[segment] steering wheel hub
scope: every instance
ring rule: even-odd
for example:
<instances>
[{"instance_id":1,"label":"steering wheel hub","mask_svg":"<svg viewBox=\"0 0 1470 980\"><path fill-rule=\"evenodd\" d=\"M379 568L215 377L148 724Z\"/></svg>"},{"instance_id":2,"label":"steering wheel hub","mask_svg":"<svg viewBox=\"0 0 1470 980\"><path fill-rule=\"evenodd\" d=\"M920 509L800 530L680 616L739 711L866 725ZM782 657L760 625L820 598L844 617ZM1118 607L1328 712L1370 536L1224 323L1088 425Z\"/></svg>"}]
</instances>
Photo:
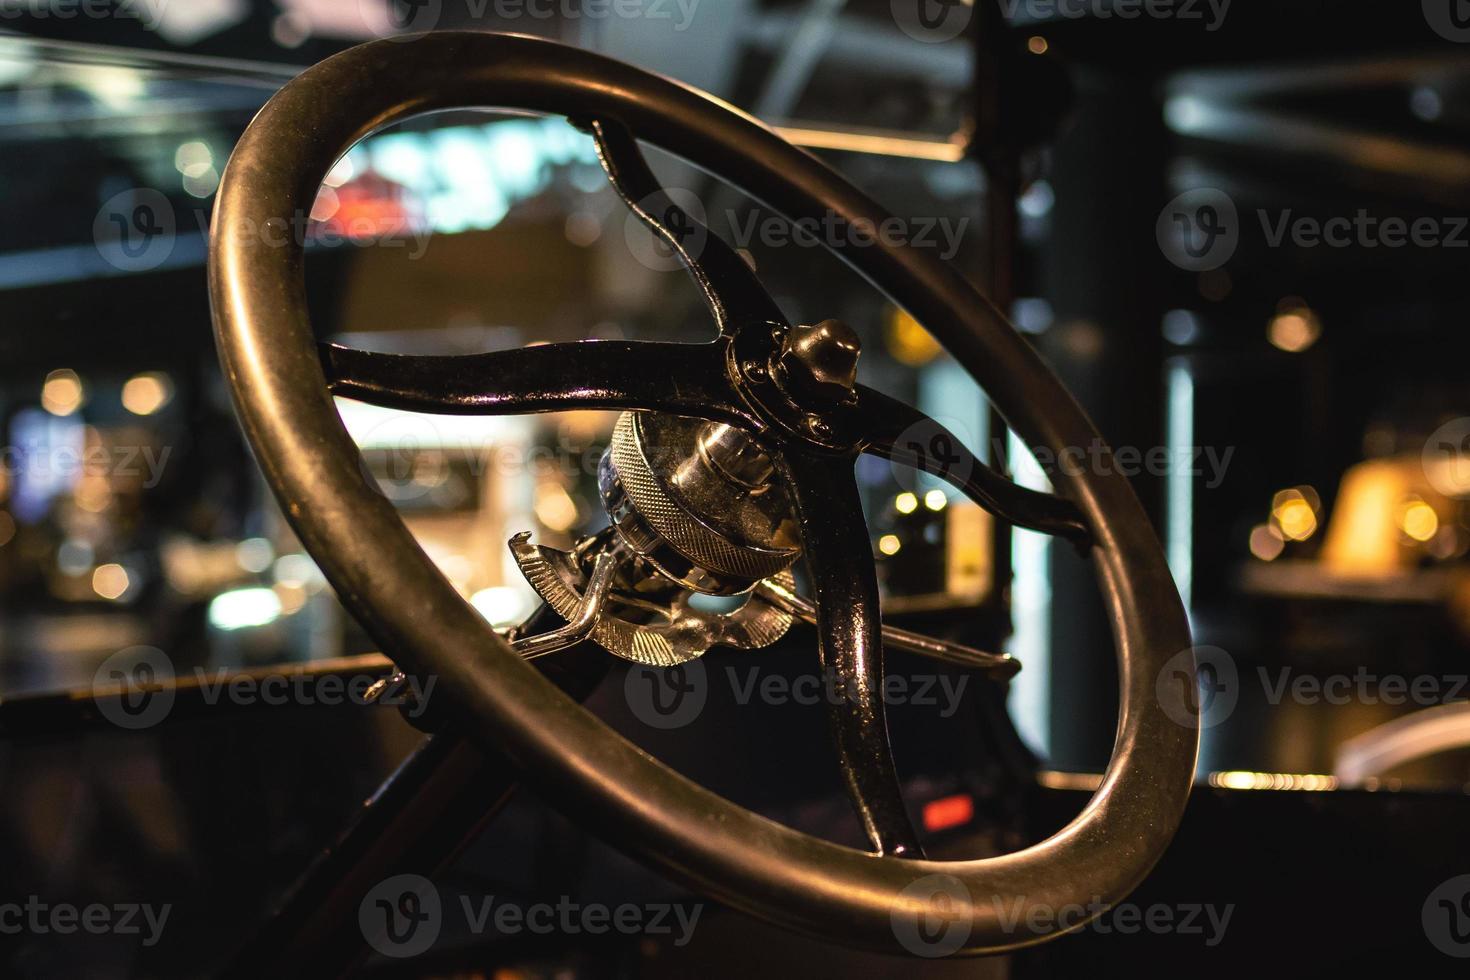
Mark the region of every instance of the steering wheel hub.
<instances>
[{"instance_id":1,"label":"steering wheel hub","mask_svg":"<svg viewBox=\"0 0 1470 980\"><path fill-rule=\"evenodd\" d=\"M711 595L737 595L750 591L757 582L791 567L801 553L797 526L785 488L769 456L745 433L730 425L649 412L628 412L620 416L599 467L599 486L608 515L625 544L679 586Z\"/></svg>"}]
</instances>

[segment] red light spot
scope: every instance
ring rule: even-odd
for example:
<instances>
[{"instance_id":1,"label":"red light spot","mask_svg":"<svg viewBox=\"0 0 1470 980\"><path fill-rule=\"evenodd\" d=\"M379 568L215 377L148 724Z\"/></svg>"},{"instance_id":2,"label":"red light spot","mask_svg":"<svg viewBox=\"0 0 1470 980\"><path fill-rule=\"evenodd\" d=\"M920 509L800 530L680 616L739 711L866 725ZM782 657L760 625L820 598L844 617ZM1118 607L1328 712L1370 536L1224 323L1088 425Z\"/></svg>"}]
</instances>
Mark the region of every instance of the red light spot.
<instances>
[{"instance_id":1,"label":"red light spot","mask_svg":"<svg viewBox=\"0 0 1470 980\"><path fill-rule=\"evenodd\" d=\"M967 794L958 794L930 801L924 805L922 813L922 822L925 829L932 832L945 830L967 824L974 817L974 806L972 798Z\"/></svg>"}]
</instances>

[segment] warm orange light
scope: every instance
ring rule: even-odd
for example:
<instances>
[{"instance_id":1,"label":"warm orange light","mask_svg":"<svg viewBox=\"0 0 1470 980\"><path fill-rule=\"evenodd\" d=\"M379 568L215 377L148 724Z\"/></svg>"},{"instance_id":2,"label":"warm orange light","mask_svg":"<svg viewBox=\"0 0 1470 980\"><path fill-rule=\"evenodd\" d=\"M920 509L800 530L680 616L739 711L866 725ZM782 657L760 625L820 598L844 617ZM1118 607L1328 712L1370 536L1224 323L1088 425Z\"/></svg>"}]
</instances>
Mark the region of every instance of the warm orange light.
<instances>
[{"instance_id":1,"label":"warm orange light","mask_svg":"<svg viewBox=\"0 0 1470 980\"><path fill-rule=\"evenodd\" d=\"M76 372L69 369L58 369L48 374L43 385L41 400L42 406L53 415L62 416L70 415L81 406L84 396L84 390L80 379Z\"/></svg>"},{"instance_id":2,"label":"warm orange light","mask_svg":"<svg viewBox=\"0 0 1470 980\"><path fill-rule=\"evenodd\" d=\"M1410 492L1410 471L1398 461L1390 459L1375 459L1356 464L1345 473L1338 491L1334 513L1322 554L1326 566L1336 574L1354 576L1377 576L1392 573L1400 566L1401 537L1394 521L1395 508Z\"/></svg>"},{"instance_id":3,"label":"warm orange light","mask_svg":"<svg viewBox=\"0 0 1470 980\"><path fill-rule=\"evenodd\" d=\"M169 402L172 396L172 386L167 375L157 372L146 372L130 377L123 387L121 397L123 406L131 413L142 416L150 415L162 408Z\"/></svg>"},{"instance_id":4,"label":"warm orange light","mask_svg":"<svg viewBox=\"0 0 1470 980\"><path fill-rule=\"evenodd\" d=\"M545 480L537 484L534 498L533 509L539 521L550 530L561 533L568 531L577 523L579 515L577 505L566 489L558 483L551 480Z\"/></svg>"},{"instance_id":5,"label":"warm orange light","mask_svg":"<svg viewBox=\"0 0 1470 980\"><path fill-rule=\"evenodd\" d=\"M1295 353L1306 350L1316 342L1321 333L1321 324L1315 313L1304 307L1297 307L1277 314L1270 322L1268 329L1268 338L1271 344L1284 351Z\"/></svg>"},{"instance_id":6,"label":"warm orange light","mask_svg":"<svg viewBox=\"0 0 1470 980\"><path fill-rule=\"evenodd\" d=\"M1411 499L1401 504L1397 516L1399 528L1409 537L1420 542L1427 542L1434 538L1439 529L1438 515L1432 507L1420 499Z\"/></svg>"},{"instance_id":7,"label":"warm orange light","mask_svg":"<svg viewBox=\"0 0 1470 980\"><path fill-rule=\"evenodd\" d=\"M1272 519L1276 527L1287 541L1306 541L1317 531L1318 523L1314 503L1308 499L1301 489L1291 489L1278 492L1273 499L1272 508Z\"/></svg>"},{"instance_id":8,"label":"warm orange light","mask_svg":"<svg viewBox=\"0 0 1470 980\"><path fill-rule=\"evenodd\" d=\"M93 572L92 581L93 588L97 595L104 599L111 600L119 599L129 588L130 582L127 572L121 565L114 563L108 563L97 567Z\"/></svg>"},{"instance_id":9,"label":"warm orange light","mask_svg":"<svg viewBox=\"0 0 1470 980\"><path fill-rule=\"evenodd\" d=\"M931 361L941 353L943 349L936 339L911 316L900 308L894 307L889 314L885 338L890 354L899 362L909 366L920 366Z\"/></svg>"},{"instance_id":10,"label":"warm orange light","mask_svg":"<svg viewBox=\"0 0 1470 980\"><path fill-rule=\"evenodd\" d=\"M969 794L956 794L930 801L924 805L922 812L922 822L926 831L935 832L962 826L970 822L974 815L974 802Z\"/></svg>"},{"instance_id":11,"label":"warm orange light","mask_svg":"<svg viewBox=\"0 0 1470 980\"><path fill-rule=\"evenodd\" d=\"M1213 787L1238 790L1309 791L1319 792L1334 790L1340 785L1336 776L1324 774L1304 773L1275 773L1244 771L1222 771L1211 773L1208 777L1209 784Z\"/></svg>"}]
</instances>

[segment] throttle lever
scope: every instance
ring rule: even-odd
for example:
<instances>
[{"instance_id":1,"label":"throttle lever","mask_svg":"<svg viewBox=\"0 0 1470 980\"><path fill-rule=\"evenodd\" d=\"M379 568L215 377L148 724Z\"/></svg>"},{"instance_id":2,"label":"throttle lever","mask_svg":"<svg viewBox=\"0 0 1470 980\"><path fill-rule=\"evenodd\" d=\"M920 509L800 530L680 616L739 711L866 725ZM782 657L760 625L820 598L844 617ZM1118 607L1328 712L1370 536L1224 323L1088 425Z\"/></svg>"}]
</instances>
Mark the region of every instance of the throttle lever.
<instances>
[{"instance_id":1,"label":"throttle lever","mask_svg":"<svg viewBox=\"0 0 1470 980\"><path fill-rule=\"evenodd\" d=\"M1021 663L1008 655L987 652L885 624L880 627L884 645L965 668L983 670L1001 680L1008 680L1020 671ZM817 610L814 604L777 581L766 579L758 583L754 591L756 597L782 610L811 625L817 624Z\"/></svg>"}]
</instances>

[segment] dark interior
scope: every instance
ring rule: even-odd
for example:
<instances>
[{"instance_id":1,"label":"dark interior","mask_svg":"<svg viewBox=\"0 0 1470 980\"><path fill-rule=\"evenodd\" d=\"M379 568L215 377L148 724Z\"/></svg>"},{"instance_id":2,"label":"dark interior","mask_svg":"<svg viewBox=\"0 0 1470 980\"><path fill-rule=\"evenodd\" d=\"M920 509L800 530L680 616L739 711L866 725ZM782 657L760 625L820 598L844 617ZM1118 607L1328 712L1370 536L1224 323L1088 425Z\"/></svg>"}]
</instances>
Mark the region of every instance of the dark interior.
<instances>
[{"instance_id":1,"label":"dark interior","mask_svg":"<svg viewBox=\"0 0 1470 980\"><path fill-rule=\"evenodd\" d=\"M527 0L523 3L383 0L36 1L0 11L0 745L0 975L22 977L352 976L547 978L811 976L1339 975L1348 969L1457 977L1470 953L1470 377L1470 8L1460 0L1239 3L1186 0ZM465 737L452 688L418 675L367 695L395 666L306 549L241 431L211 329L211 213L232 150L262 105L308 67L355 45L426 29L532 33L670 76L748 112L821 159L893 215L904 244L947 261L1004 311L1108 440L1061 460L1028 445L936 336L841 260L862 238L840 223L795 229L774 209L646 142L642 149L672 200L737 252L794 326L841 320L861 343L856 379L936 418L986 466L1037 492L1069 464L1127 476L1165 555L1192 634L1188 727L1201 733L1193 790L1170 848L1134 891L1066 936L993 956L894 955L816 939L675 881L617 846L621 831L540 795L517 762ZM489 108L420 115L368 135L334 166L300 225L309 313L317 340L388 355L477 355L580 340L711 342L717 331L698 284L620 201L582 121ZM1086 808L1113 754L1121 691L1111 614L1086 547L1013 525L935 476L869 454L855 468L886 625L1020 661L1012 679L884 645L887 727L905 811L931 860L1003 855L1051 837ZM619 413L589 409L518 416L429 415L337 398L364 469L461 597L512 640L566 625L526 581L504 542L522 530L554 550L617 539L602 463ZM829 730L833 689L818 657L819 629L798 620L769 648L723 648L658 675L587 640L536 662L614 732L729 801L817 839L871 850ZM409 872L432 882L440 908L431 943L400 956L369 935L370 889ZM699 595L696 608L729 611L745 599ZM812 574L796 563L796 591L813 594Z\"/></svg>"}]
</instances>

